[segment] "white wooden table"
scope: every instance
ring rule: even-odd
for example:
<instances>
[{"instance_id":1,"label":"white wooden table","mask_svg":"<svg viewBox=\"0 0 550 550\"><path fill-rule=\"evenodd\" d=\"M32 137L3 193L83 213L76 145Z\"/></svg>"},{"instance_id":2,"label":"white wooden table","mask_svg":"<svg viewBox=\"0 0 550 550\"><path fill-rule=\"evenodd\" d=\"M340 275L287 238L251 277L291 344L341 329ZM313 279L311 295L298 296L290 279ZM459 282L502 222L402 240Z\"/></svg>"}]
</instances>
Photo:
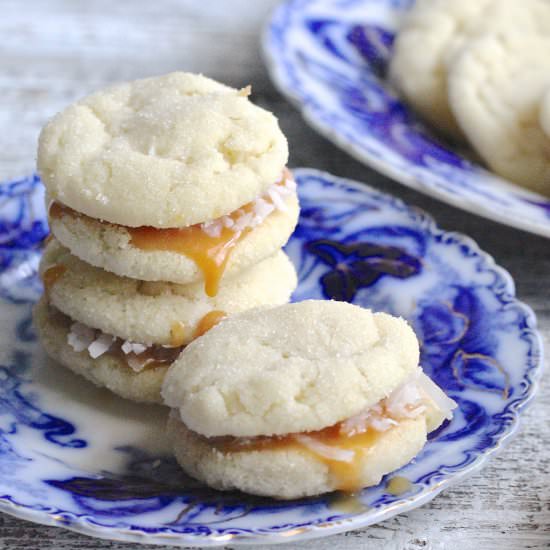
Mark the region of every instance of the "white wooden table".
<instances>
[{"instance_id":1,"label":"white wooden table","mask_svg":"<svg viewBox=\"0 0 550 550\"><path fill-rule=\"evenodd\" d=\"M367 182L431 212L442 227L467 233L509 270L516 281L518 295L535 309L547 346L550 333L550 241L501 226L444 205L405 188L359 164L321 138L304 123L299 114L278 94L267 77L258 46L261 27L275 0L0 0L0 181L29 174L34 170L37 133L47 118L72 101L109 83L178 70L201 72L235 86L253 85L253 99L277 114L291 145L291 166L310 166ZM524 416L523 429L517 438L481 472L437 497L431 504L367 529L286 547L309 549L479 549L517 550L524 548L550 548L550 384L548 379L543 381L537 401ZM57 528L39 526L0 514L0 549L124 549L132 545L98 540Z\"/></svg>"}]
</instances>

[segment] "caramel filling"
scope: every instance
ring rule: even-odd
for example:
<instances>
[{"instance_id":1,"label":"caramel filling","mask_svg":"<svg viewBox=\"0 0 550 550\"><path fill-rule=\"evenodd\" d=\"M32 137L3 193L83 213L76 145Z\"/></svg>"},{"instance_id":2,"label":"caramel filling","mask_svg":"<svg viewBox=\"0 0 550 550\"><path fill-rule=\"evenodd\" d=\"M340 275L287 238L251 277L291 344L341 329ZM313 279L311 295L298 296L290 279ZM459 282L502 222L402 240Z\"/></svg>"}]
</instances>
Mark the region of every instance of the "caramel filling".
<instances>
[{"instance_id":1,"label":"caramel filling","mask_svg":"<svg viewBox=\"0 0 550 550\"><path fill-rule=\"evenodd\" d=\"M48 210L48 214L52 219L58 219L65 215L75 218L81 217L85 218L89 218L89 217L74 210L58 202L53 201L50 205Z\"/></svg>"},{"instance_id":2,"label":"caramel filling","mask_svg":"<svg viewBox=\"0 0 550 550\"><path fill-rule=\"evenodd\" d=\"M183 228L161 229L147 226L135 228L127 228L131 236L131 244L143 250L160 250L174 252L184 255L194 261L203 274L206 294L211 297L217 294L220 282L231 254L238 243L255 227L251 224L240 227L239 221L248 217L252 219L255 209L256 201L245 205L223 218L216 231L208 231L212 224L198 224ZM285 186L291 173L285 172L283 179L276 185ZM266 204L273 205L273 198L269 194L263 200Z\"/></svg>"},{"instance_id":3,"label":"caramel filling","mask_svg":"<svg viewBox=\"0 0 550 550\"><path fill-rule=\"evenodd\" d=\"M279 436L260 436L252 438L236 438L228 437L210 438L208 442L222 453L292 449L307 453L326 464L336 481L336 490L353 491L361 488L361 466L363 457L376 442L382 433L372 429L349 437L342 432L342 422L322 430L304 433ZM329 459L328 455L332 449L335 457ZM315 451L316 447L320 448L320 452ZM336 457L341 454L342 459Z\"/></svg>"},{"instance_id":4,"label":"caramel filling","mask_svg":"<svg viewBox=\"0 0 550 550\"><path fill-rule=\"evenodd\" d=\"M183 349L186 338L186 327L184 323L177 321L171 325L171 339L170 346L160 345L148 345L124 340L78 322L72 323L67 338L68 343L76 352L82 352L86 350L93 359L107 353L115 357L126 366L137 372L147 369L165 366L173 362L179 355ZM215 310L208 313L200 320L192 338L197 338L206 332L226 316L225 312ZM65 319L67 323L71 322L70 318L59 312Z\"/></svg>"},{"instance_id":5,"label":"caramel filling","mask_svg":"<svg viewBox=\"0 0 550 550\"><path fill-rule=\"evenodd\" d=\"M230 436L209 438L207 443L223 453L295 449L313 456L327 466L335 481L335 489L351 492L360 489L362 485L362 468L365 457L371 453L381 437L395 429L401 421L421 417L425 419L428 431L435 429L446 418L451 418L456 403L445 395L441 389L418 368L398 387L389 395L374 405L365 409L354 416L321 430L274 436L238 437ZM410 488L405 480L396 477L388 491L406 491Z\"/></svg>"},{"instance_id":6,"label":"caramel filling","mask_svg":"<svg viewBox=\"0 0 550 550\"><path fill-rule=\"evenodd\" d=\"M45 293L47 294L53 286L66 271L68 269L62 264L57 264L48 268L43 272L42 276L42 280L44 285Z\"/></svg>"},{"instance_id":7,"label":"caramel filling","mask_svg":"<svg viewBox=\"0 0 550 550\"><path fill-rule=\"evenodd\" d=\"M128 367L137 372L145 370L168 366L176 360L183 348L182 346L176 347L151 346L141 353L137 353L131 352L127 354L123 352L122 347L123 341L117 338L107 353L117 358L124 366Z\"/></svg>"},{"instance_id":8,"label":"caramel filling","mask_svg":"<svg viewBox=\"0 0 550 550\"><path fill-rule=\"evenodd\" d=\"M211 297L217 294L219 285L232 251L239 242L277 208L286 209L283 197L294 192L294 184L290 172L285 168L282 179L271 187L263 196L243 206L237 210L212 222L203 223L181 228L159 228L144 226L135 228L123 226L129 233L132 245L145 251L167 251L181 254L194 261L203 274L206 294ZM49 214L53 219L66 215L86 218L88 217L54 201L50 207Z\"/></svg>"}]
</instances>

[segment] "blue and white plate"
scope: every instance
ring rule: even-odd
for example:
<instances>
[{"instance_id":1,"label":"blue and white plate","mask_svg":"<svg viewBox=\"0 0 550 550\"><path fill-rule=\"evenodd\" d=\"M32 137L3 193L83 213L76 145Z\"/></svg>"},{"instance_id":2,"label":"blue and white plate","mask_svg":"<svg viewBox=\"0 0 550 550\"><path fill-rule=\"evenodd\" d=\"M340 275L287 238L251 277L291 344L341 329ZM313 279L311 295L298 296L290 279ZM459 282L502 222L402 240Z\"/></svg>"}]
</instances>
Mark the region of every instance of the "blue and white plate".
<instances>
[{"instance_id":1,"label":"blue and white plate","mask_svg":"<svg viewBox=\"0 0 550 550\"><path fill-rule=\"evenodd\" d=\"M361 161L399 182L460 208L505 224L550 237L550 199L530 192L499 177L464 156L459 149L438 139L392 91L385 79L395 31L404 13L414 0L292 0L276 9L264 34L263 45L269 70L275 83L301 110L306 120L326 137Z\"/></svg>"},{"instance_id":2,"label":"blue and white plate","mask_svg":"<svg viewBox=\"0 0 550 550\"><path fill-rule=\"evenodd\" d=\"M466 236L440 231L429 216L371 188L316 171L296 169L302 208L299 225L287 248L299 272L299 286L293 299L318 298L344 300L404 317L412 323L422 343L422 366L460 405L452 421L433 435L415 462L386 477L379 486L362 491L351 505L330 494L289 503L211 490L185 477L170 456L164 436L165 409L158 407L132 404L94 386L47 360L38 343L31 322L31 308L42 291L36 272L43 239L47 234L42 185L36 177L0 186L0 381L0 510L28 520L60 526L103 538L173 545L277 542L319 537L372 524L427 502L445 488L477 469L515 433L523 407L534 395L541 368L541 343L533 311L515 299L512 278ZM386 487L395 474L410 480L410 490L395 496Z\"/></svg>"}]
</instances>

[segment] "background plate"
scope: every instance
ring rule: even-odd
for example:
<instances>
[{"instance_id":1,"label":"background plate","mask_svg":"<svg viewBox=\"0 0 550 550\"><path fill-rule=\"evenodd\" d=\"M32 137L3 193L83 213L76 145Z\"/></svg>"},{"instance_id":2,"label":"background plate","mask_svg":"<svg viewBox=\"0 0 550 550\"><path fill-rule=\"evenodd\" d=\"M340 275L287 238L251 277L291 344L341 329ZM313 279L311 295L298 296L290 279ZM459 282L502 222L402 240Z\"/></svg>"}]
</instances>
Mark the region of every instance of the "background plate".
<instances>
[{"instance_id":1,"label":"background plate","mask_svg":"<svg viewBox=\"0 0 550 550\"><path fill-rule=\"evenodd\" d=\"M460 208L496 221L548 237L550 233L550 199L530 192L495 175L465 157L459 149L438 139L392 91L385 80L386 68L390 57L395 30L413 0L294 0L279 6L264 33L263 46L269 70L277 87L295 103L312 126L350 154L394 180Z\"/></svg>"},{"instance_id":2,"label":"background plate","mask_svg":"<svg viewBox=\"0 0 550 550\"><path fill-rule=\"evenodd\" d=\"M444 488L477 468L517 430L521 409L534 394L541 367L541 344L532 311L515 299L512 278L468 238L439 230L428 216L366 186L315 171L298 169L296 173L302 205L300 223L287 249L298 270L300 282L294 298L340 299L403 316L412 323L421 341L423 369L460 404L453 420L435 433L417 459L398 472L412 482L410 491L396 497L385 489L392 473L378 486L362 491L354 502L343 505L332 494L288 503L211 490L182 476L163 439L166 412L163 408L130 403L91 385L66 370L49 363L38 345L31 323L31 310L42 289L36 273L42 241L47 233L42 185L36 177L0 186L0 319L3 329L0 340L0 510L39 523L57 525L99 537L147 543L221 545L229 541L262 544L323 536L375 523L426 502Z\"/></svg>"}]
</instances>

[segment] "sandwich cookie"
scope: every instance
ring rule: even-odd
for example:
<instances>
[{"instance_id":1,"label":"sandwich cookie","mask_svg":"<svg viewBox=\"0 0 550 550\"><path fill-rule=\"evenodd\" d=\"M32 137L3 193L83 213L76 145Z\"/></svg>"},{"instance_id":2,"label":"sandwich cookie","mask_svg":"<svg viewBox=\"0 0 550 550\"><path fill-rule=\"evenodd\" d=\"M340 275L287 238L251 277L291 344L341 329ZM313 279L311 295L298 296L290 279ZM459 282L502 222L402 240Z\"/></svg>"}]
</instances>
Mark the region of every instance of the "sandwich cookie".
<instances>
[{"instance_id":1,"label":"sandwich cookie","mask_svg":"<svg viewBox=\"0 0 550 550\"><path fill-rule=\"evenodd\" d=\"M50 218L52 232L71 252L87 262L122 275L150 281L161 280L185 284L205 278L208 294L213 295L225 267L235 273L271 255L286 242L295 226L298 208L293 179L284 169L288 156L287 142L272 114L252 104L248 99L249 89L235 90L199 75L174 73L168 75L122 84L92 95L69 107L52 119L40 134L38 156L38 167L51 201Z\"/></svg>"},{"instance_id":2,"label":"sandwich cookie","mask_svg":"<svg viewBox=\"0 0 550 550\"><path fill-rule=\"evenodd\" d=\"M211 298L205 295L201 283L183 286L170 283L153 283L124 278L86 264L71 254L56 241L52 239L45 249L40 268L46 291L44 301L37 307L36 320L39 336L48 354L70 369L128 399L147 402L160 402L160 387L168 366L177 358L184 346L227 316L261 305L275 305L286 303L297 284L296 273L290 261L282 251L252 267L224 283L215 297Z\"/></svg>"},{"instance_id":3,"label":"sandwich cookie","mask_svg":"<svg viewBox=\"0 0 550 550\"><path fill-rule=\"evenodd\" d=\"M288 171L282 180L268 188L266 195L227 216L208 222L188 227L171 229L159 229L152 227L131 228L97 220L55 203L49 207L49 225L54 236L75 255L90 264L112 272L118 275L146 281L166 281L187 285L201 280L207 293L212 297L226 277L231 277L273 254L286 244L298 221L299 206L293 178Z\"/></svg>"},{"instance_id":4,"label":"sandwich cookie","mask_svg":"<svg viewBox=\"0 0 550 550\"><path fill-rule=\"evenodd\" d=\"M231 317L188 345L166 375L162 391L165 403L172 408L169 427L177 460L187 473L217 489L238 489L250 493L285 499L298 498L340 489L352 491L378 483L383 475L406 464L421 450L429 433L450 417L454 403L420 370L418 343L412 329L401 319L341 302L307 301L299 303L253 310Z\"/></svg>"}]
</instances>

